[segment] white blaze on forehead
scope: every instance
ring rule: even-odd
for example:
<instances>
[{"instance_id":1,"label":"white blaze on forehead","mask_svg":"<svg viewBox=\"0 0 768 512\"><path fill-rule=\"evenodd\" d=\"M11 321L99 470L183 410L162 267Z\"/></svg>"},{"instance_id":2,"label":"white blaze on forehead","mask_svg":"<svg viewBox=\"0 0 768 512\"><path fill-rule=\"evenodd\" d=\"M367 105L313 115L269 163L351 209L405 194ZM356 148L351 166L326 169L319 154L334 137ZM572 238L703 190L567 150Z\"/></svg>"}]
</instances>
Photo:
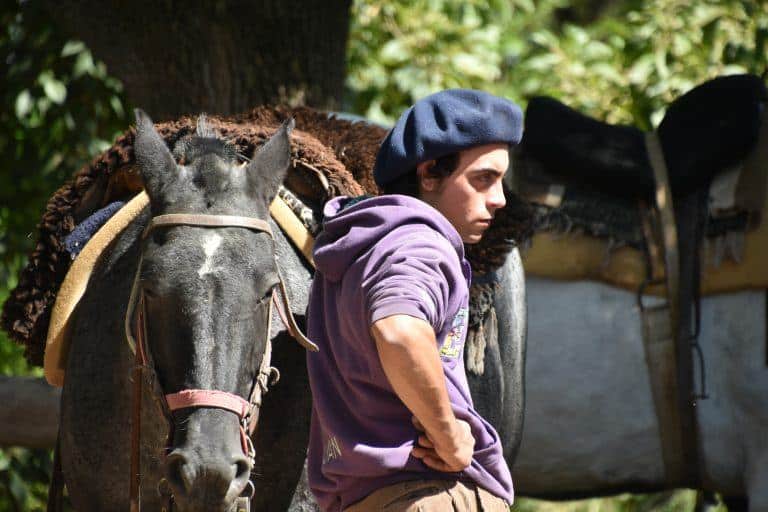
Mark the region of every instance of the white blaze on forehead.
<instances>
[{"instance_id":1,"label":"white blaze on forehead","mask_svg":"<svg viewBox=\"0 0 768 512\"><path fill-rule=\"evenodd\" d=\"M205 259L203 264L198 271L198 275L202 277L207 274L211 273L215 270L213 266L214 257L222 242L222 238L219 234L212 232L205 237L203 244L203 250L205 255Z\"/></svg>"}]
</instances>

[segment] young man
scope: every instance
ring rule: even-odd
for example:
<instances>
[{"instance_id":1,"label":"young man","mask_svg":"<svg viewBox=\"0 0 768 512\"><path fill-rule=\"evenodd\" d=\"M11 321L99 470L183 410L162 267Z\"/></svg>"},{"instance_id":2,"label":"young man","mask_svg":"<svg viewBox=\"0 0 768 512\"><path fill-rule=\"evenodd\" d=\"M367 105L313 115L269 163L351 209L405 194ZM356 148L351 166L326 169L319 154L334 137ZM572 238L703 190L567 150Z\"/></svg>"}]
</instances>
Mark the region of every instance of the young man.
<instances>
[{"instance_id":1,"label":"young man","mask_svg":"<svg viewBox=\"0 0 768 512\"><path fill-rule=\"evenodd\" d=\"M470 267L464 256L464 243L478 243L497 210L506 205L501 182L509 164L509 146L519 143L522 133L522 110L508 101L477 90L447 90L422 99L401 116L379 149L373 176L385 194L374 198L337 198L326 204L323 229L316 242L314 257L317 267L308 305L308 334L320 347L320 352L307 354L313 401L308 467L309 484L323 511L506 511L514 498L511 479L497 432L474 410L464 370L463 351L468 314Z\"/></svg>"}]
</instances>

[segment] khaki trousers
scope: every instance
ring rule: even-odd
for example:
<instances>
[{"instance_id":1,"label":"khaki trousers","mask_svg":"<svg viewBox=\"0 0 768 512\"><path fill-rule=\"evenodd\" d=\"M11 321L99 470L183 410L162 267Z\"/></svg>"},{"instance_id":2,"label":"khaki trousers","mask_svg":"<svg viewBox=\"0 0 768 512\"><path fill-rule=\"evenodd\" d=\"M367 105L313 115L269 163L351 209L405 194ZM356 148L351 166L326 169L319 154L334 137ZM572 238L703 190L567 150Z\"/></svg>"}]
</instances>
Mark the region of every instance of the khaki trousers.
<instances>
[{"instance_id":1,"label":"khaki trousers","mask_svg":"<svg viewBox=\"0 0 768 512\"><path fill-rule=\"evenodd\" d=\"M345 509L345 512L509 512L509 507L504 500L473 484L455 481L431 480L415 480L398 483L375 491L362 500Z\"/></svg>"}]
</instances>

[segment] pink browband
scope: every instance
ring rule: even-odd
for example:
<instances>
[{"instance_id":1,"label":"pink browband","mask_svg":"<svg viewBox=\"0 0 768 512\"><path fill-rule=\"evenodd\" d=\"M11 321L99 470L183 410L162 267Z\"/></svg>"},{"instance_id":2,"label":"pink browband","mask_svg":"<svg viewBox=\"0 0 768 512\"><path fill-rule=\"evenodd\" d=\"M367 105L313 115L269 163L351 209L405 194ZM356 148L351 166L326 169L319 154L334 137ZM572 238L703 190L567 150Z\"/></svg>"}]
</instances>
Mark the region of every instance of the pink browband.
<instances>
[{"instance_id":1,"label":"pink browband","mask_svg":"<svg viewBox=\"0 0 768 512\"><path fill-rule=\"evenodd\" d=\"M173 411L184 408L193 407L209 407L218 408L230 411L236 414L241 420L245 417L249 410L250 406L249 402L239 396L227 392L215 390L186 389L177 393L167 394L165 396L169 409Z\"/></svg>"}]
</instances>

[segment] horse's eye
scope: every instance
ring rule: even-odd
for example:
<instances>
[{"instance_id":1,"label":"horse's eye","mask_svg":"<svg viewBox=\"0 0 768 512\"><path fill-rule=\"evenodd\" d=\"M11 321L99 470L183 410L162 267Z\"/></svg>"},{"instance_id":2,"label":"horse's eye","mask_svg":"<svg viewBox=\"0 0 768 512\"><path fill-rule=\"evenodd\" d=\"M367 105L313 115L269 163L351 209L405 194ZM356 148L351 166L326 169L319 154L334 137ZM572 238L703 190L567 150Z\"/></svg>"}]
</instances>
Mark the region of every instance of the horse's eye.
<instances>
[{"instance_id":1,"label":"horse's eye","mask_svg":"<svg viewBox=\"0 0 768 512\"><path fill-rule=\"evenodd\" d=\"M264 294L263 294L259 300L259 304L263 304L271 300L273 292L274 292L274 286L269 288L268 288Z\"/></svg>"}]
</instances>

